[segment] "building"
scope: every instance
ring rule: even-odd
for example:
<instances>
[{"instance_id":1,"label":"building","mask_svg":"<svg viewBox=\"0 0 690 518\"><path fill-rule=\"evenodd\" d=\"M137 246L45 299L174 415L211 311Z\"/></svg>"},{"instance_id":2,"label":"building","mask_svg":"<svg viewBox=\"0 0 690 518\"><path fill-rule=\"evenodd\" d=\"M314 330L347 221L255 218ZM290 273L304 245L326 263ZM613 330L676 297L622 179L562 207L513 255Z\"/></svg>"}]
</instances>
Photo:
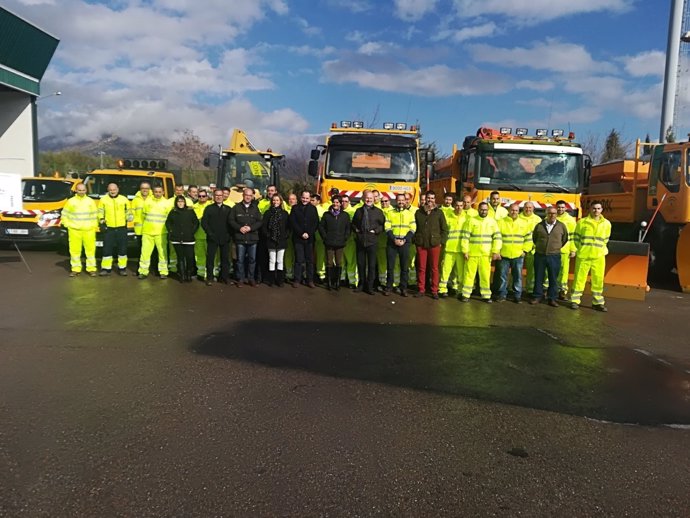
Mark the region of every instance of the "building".
<instances>
[{"instance_id":1,"label":"building","mask_svg":"<svg viewBox=\"0 0 690 518\"><path fill-rule=\"evenodd\" d=\"M0 6L0 173L9 173L24 176L33 176L38 166L38 151L37 112L36 101L40 96L40 82L60 40L4 8Z\"/></svg>"}]
</instances>

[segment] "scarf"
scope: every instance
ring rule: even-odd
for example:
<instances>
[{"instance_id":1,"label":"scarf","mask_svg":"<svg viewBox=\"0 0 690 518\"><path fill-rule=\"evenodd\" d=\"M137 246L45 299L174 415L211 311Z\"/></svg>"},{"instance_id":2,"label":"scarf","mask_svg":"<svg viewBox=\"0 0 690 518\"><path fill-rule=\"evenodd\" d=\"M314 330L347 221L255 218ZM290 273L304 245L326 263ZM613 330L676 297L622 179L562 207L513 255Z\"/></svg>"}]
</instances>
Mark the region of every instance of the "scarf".
<instances>
[{"instance_id":1,"label":"scarf","mask_svg":"<svg viewBox=\"0 0 690 518\"><path fill-rule=\"evenodd\" d=\"M268 227L267 236L270 241L277 243L280 239L281 235L281 214L282 208L273 206L269 208Z\"/></svg>"}]
</instances>

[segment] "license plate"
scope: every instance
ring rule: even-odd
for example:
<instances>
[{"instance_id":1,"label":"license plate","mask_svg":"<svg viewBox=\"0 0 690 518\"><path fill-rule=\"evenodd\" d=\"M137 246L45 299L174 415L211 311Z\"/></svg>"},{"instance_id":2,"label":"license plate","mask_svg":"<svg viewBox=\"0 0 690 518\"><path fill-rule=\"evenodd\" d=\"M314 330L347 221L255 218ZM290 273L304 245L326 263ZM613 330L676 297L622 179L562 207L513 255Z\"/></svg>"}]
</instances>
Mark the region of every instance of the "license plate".
<instances>
[{"instance_id":1,"label":"license plate","mask_svg":"<svg viewBox=\"0 0 690 518\"><path fill-rule=\"evenodd\" d=\"M103 241L96 241L96 247L103 247Z\"/></svg>"},{"instance_id":2,"label":"license plate","mask_svg":"<svg viewBox=\"0 0 690 518\"><path fill-rule=\"evenodd\" d=\"M9 229L5 229L6 233L6 234L13 235L28 235L30 230L26 229L13 229L7 228Z\"/></svg>"}]
</instances>

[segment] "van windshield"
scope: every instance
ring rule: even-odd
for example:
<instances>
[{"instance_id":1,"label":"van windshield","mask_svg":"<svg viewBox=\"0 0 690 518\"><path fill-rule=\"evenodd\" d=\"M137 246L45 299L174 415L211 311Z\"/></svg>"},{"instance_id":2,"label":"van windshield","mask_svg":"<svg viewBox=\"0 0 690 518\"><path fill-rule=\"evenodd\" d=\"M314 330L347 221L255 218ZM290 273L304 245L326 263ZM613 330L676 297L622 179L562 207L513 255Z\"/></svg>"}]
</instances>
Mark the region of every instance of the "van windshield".
<instances>
[{"instance_id":1,"label":"van windshield","mask_svg":"<svg viewBox=\"0 0 690 518\"><path fill-rule=\"evenodd\" d=\"M68 181L59 181L40 179L22 180L22 197L24 202L55 202L67 199L70 195L73 183Z\"/></svg>"},{"instance_id":2,"label":"van windshield","mask_svg":"<svg viewBox=\"0 0 690 518\"><path fill-rule=\"evenodd\" d=\"M107 186L111 183L117 184L119 188L119 194L123 195L132 200L138 191L141 183L146 181L150 184L152 189L156 187L163 187L163 179L144 175L139 176L99 174L97 175L88 175L83 182L87 189L88 196L97 199L107 195Z\"/></svg>"}]
</instances>

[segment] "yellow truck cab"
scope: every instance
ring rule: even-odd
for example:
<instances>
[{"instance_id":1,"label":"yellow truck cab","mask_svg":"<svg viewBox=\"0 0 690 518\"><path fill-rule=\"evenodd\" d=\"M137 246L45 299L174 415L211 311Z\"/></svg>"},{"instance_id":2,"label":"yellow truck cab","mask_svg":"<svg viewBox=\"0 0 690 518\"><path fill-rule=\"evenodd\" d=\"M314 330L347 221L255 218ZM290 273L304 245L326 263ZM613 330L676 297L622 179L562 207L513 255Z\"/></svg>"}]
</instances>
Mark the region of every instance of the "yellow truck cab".
<instances>
[{"instance_id":1,"label":"yellow truck cab","mask_svg":"<svg viewBox=\"0 0 690 518\"><path fill-rule=\"evenodd\" d=\"M110 183L116 183L119 188L119 194L125 196L131 201L137 193L142 182L148 182L152 188L159 187L163 188L165 198L171 198L174 194L176 182L174 174L167 170L167 160L139 158L134 159L126 158L118 161L118 169L97 169L89 173L83 181L87 190L87 195L96 200L107 195L107 188ZM134 234L132 221L128 225L128 236L132 237ZM102 248L102 238L97 235L97 246Z\"/></svg>"},{"instance_id":2,"label":"yellow truck cab","mask_svg":"<svg viewBox=\"0 0 690 518\"><path fill-rule=\"evenodd\" d=\"M0 242L8 243L17 242L56 245L60 243L62 237L61 220L62 209L69 198L73 195L78 179L59 177L27 177L22 179L22 212L0 212Z\"/></svg>"}]
</instances>

